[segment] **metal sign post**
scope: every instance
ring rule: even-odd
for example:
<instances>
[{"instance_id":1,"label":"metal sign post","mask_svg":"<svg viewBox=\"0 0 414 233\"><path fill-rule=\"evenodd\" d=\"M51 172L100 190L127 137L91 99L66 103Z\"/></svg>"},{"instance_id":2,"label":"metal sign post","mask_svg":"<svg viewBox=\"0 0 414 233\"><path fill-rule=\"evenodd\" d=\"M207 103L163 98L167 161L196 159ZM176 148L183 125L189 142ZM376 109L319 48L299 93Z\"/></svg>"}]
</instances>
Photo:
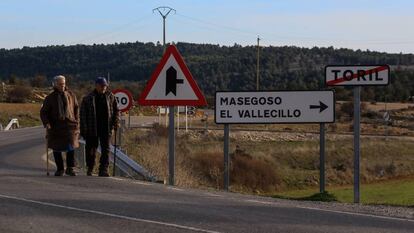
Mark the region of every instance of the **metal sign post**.
<instances>
[{"instance_id":1,"label":"metal sign post","mask_svg":"<svg viewBox=\"0 0 414 233\"><path fill-rule=\"evenodd\" d=\"M358 86L354 88L354 203L359 203L360 201L360 92L361 88L362 87Z\"/></svg>"},{"instance_id":2,"label":"metal sign post","mask_svg":"<svg viewBox=\"0 0 414 233\"><path fill-rule=\"evenodd\" d=\"M229 191L230 180L229 175L230 177L230 168L229 163L230 165L229 156L229 124L225 124L224 127L224 190Z\"/></svg>"},{"instance_id":3,"label":"metal sign post","mask_svg":"<svg viewBox=\"0 0 414 233\"><path fill-rule=\"evenodd\" d=\"M390 80L390 67L387 65L330 65L325 67L325 82L327 86L355 86L353 91L354 93L354 166L354 203L360 203L360 114L360 98L361 86L385 86L389 84Z\"/></svg>"},{"instance_id":4,"label":"metal sign post","mask_svg":"<svg viewBox=\"0 0 414 233\"><path fill-rule=\"evenodd\" d=\"M320 140L321 152L321 192L325 192L325 176L324 172L325 150L325 128L324 123L330 123L335 121L335 100L334 91L264 91L242 92L216 92L215 103L215 122L218 124L224 124L224 189L229 190L229 124L250 124L265 123L269 124L280 123L321 123L321 136Z\"/></svg>"},{"instance_id":5,"label":"metal sign post","mask_svg":"<svg viewBox=\"0 0 414 233\"><path fill-rule=\"evenodd\" d=\"M169 109L169 133L168 137L169 139L168 148L168 152L169 158L168 156L169 164L169 185L174 185L174 181L175 161L175 135L174 116L175 112L174 110L175 106L170 106Z\"/></svg>"},{"instance_id":6,"label":"metal sign post","mask_svg":"<svg viewBox=\"0 0 414 233\"><path fill-rule=\"evenodd\" d=\"M169 106L169 142L168 147L169 169L169 185L174 185L175 149L175 112L174 110L175 106L191 105L196 106L203 106L207 104L205 98L197 85L183 59L174 45L170 45L166 50L159 64L158 64L147 85L144 89L138 101L140 105Z\"/></svg>"},{"instance_id":7,"label":"metal sign post","mask_svg":"<svg viewBox=\"0 0 414 233\"><path fill-rule=\"evenodd\" d=\"M320 123L320 193L324 193L325 191L325 125L324 123Z\"/></svg>"}]
</instances>

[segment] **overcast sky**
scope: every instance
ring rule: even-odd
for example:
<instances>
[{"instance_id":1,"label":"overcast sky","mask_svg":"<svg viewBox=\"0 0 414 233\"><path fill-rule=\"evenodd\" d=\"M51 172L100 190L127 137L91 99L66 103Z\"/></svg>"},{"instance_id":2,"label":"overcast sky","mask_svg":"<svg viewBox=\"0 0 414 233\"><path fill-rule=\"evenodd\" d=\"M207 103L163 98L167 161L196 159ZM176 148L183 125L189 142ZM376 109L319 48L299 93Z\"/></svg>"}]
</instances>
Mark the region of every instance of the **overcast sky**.
<instances>
[{"instance_id":1,"label":"overcast sky","mask_svg":"<svg viewBox=\"0 0 414 233\"><path fill-rule=\"evenodd\" d=\"M239 44L246 45L256 44L256 37L260 35L262 45L273 46L293 45L302 47L329 46L397 53L414 53L414 31L413 27L414 17L414 1L404 0L342 0L227 0L179 0L173 1L145 0L0 0L0 48L19 48L25 46L63 45L126 42L162 42L162 17L157 13L153 13L152 9L159 6L169 6L176 9L176 14L169 15L167 19L167 41L178 41L227 45Z\"/></svg>"}]
</instances>

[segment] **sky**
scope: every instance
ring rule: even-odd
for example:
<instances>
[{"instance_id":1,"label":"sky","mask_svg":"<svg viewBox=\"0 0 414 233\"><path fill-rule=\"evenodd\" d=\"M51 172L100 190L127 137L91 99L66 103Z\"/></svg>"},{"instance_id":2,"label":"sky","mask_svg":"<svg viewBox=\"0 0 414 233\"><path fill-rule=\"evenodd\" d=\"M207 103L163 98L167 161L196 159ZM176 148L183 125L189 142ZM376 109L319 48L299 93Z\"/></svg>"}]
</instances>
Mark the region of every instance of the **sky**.
<instances>
[{"instance_id":1,"label":"sky","mask_svg":"<svg viewBox=\"0 0 414 233\"><path fill-rule=\"evenodd\" d=\"M239 44L244 45L256 45L258 35L262 46L271 46L328 47L357 49L395 53L414 53L414 32L413 28L414 16L414 1L404 0L252 0L179 0L173 1L149 0L0 0L0 48L20 48L24 46L70 45L79 44L108 44L126 42L162 42L162 17L152 9L161 6L173 7L177 12L169 14L166 20L166 42L185 42L227 45Z\"/></svg>"}]
</instances>

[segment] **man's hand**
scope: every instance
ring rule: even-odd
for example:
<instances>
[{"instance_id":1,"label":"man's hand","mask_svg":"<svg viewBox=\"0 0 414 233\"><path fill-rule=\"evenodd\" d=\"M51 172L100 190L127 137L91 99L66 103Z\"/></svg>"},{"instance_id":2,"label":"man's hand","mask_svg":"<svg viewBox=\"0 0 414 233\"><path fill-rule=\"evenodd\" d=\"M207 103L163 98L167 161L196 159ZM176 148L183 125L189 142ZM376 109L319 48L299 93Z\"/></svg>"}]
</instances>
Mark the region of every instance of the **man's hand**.
<instances>
[{"instance_id":1,"label":"man's hand","mask_svg":"<svg viewBox=\"0 0 414 233\"><path fill-rule=\"evenodd\" d=\"M116 131L120 128L120 124L119 123L115 123L117 124L114 124L114 130Z\"/></svg>"},{"instance_id":2,"label":"man's hand","mask_svg":"<svg viewBox=\"0 0 414 233\"><path fill-rule=\"evenodd\" d=\"M51 125L49 124L50 123L46 124L46 129L50 130L51 129Z\"/></svg>"}]
</instances>

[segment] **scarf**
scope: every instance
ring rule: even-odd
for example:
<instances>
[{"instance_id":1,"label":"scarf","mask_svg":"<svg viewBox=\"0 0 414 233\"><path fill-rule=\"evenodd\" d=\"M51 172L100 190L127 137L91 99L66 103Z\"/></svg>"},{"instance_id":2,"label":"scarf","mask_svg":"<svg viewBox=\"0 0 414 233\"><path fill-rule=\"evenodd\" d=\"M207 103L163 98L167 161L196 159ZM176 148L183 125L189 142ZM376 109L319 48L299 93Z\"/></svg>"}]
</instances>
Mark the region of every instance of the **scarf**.
<instances>
[{"instance_id":1,"label":"scarf","mask_svg":"<svg viewBox=\"0 0 414 233\"><path fill-rule=\"evenodd\" d=\"M58 104L59 120L63 120L67 119L73 121L75 120L73 108L73 102L72 98L70 98L69 94L66 90L63 92L58 92L58 96L57 100Z\"/></svg>"}]
</instances>

